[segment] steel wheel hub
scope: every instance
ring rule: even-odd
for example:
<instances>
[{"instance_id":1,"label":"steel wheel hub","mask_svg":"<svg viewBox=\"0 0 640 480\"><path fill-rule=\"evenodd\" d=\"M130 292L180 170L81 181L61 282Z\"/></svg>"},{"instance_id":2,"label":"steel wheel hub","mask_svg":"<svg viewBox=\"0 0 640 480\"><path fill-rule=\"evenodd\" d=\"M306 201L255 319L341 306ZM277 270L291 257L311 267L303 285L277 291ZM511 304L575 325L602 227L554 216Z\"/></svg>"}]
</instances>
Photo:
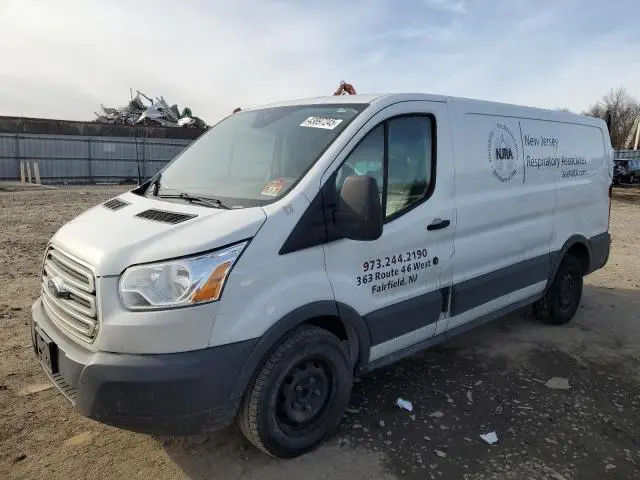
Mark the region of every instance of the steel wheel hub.
<instances>
[{"instance_id":1,"label":"steel wheel hub","mask_svg":"<svg viewBox=\"0 0 640 480\"><path fill-rule=\"evenodd\" d=\"M568 307L571 303L574 297L575 290L577 285L575 278L569 271L563 277L560 286L560 303L562 307Z\"/></svg>"},{"instance_id":2,"label":"steel wheel hub","mask_svg":"<svg viewBox=\"0 0 640 480\"><path fill-rule=\"evenodd\" d=\"M315 419L323 410L327 402L330 393L329 376L325 367L321 362L311 359L306 359L295 366L286 376L279 392L277 410L278 419L287 424L294 427L301 427Z\"/></svg>"}]
</instances>

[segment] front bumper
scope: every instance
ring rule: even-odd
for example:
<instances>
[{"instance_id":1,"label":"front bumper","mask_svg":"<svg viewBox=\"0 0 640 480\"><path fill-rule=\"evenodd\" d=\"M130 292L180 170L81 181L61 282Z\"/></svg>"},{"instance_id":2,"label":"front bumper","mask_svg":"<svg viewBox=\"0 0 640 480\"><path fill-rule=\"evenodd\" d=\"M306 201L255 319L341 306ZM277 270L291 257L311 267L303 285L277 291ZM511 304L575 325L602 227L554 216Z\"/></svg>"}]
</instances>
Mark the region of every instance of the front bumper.
<instances>
[{"instance_id":1,"label":"front bumper","mask_svg":"<svg viewBox=\"0 0 640 480\"><path fill-rule=\"evenodd\" d=\"M32 339L35 348L36 331L42 332L53 341L53 372L45 371L56 386L71 402L79 413L102 423L142 433L162 435L185 435L224 427L232 423L242 398L233 394L235 382L256 342L252 340L183 353L143 355L89 352L60 333L50 322L39 298L32 307Z\"/></svg>"}]
</instances>

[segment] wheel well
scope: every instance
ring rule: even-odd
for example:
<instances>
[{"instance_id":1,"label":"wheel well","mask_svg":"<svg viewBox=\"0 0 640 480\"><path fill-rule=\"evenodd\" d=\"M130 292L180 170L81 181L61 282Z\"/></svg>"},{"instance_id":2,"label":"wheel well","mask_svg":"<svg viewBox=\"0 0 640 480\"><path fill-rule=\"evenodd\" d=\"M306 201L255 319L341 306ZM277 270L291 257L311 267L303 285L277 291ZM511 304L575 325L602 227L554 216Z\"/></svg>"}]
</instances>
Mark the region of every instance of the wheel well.
<instances>
[{"instance_id":1,"label":"wheel well","mask_svg":"<svg viewBox=\"0 0 640 480\"><path fill-rule=\"evenodd\" d=\"M320 317L317 317L309 320L304 323L318 327L328 331L340 339L341 340L346 341L350 340L348 334L344 324L338 317L332 316L324 316Z\"/></svg>"},{"instance_id":2,"label":"wheel well","mask_svg":"<svg viewBox=\"0 0 640 480\"><path fill-rule=\"evenodd\" d=\"M570 247L567 252L568 255L571 255L577 258L581 261L583 274L585 274L589 271L590 261L588 248L582 243L576 243Z\"/></svg>"},{"instance_id":3,"label":"wheel well","mask_svg":"<svg viewBox=\"0 0 640 480\"><path fill-rule=\"evenodd\" d=\"M283 317L269 328L257 341L249 357L244 363L241 371L236 380L230 398L238 398L244 395L247 387L255 376L260 370L265 361L281 341L297 327L303 325L312 325L325 330L335 335L348 349L355 374L362 365L369 361L370 349L369 331L364 321L355 310L344 304L338 304L334 301L321 301L311 303L298 308Z\"/></svg>"},{"instance_id":4,"label":"wheel well","mask_svg":"<svg viewBox=\"0 0 640 480\"><path fill-rule=\"evenodd\" d=\"M342 342L346 342L348 347L351 361L354 368L357 368L359 362L360 348L358 334L353 328L349 329L339 317L335 316L323 316L319 317L315 317L303 323L305 324L312 325L326 330L339 338Z\"/></svg>"}]
</instances>

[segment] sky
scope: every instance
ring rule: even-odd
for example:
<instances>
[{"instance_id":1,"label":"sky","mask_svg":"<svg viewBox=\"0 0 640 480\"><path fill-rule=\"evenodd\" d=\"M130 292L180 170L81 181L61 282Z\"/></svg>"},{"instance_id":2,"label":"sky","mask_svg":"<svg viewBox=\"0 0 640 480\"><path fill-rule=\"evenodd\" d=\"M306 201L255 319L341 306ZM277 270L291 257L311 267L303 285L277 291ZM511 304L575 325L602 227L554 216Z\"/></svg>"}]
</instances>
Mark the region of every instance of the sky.
<instances>
[{"instance_id":1,"label":"sky","mask_svg":"<svg viewBox=\"0 0 640 480\"><path fill-rule=\"evenodd\" d=\"M137 88L150 96L163 96L171 104L186 105L211 125L238 106L251 107L288 99L332 94L342 79L352 83L359 93L425 92L551 108L567 108L580 113L612 89L624 85L632 96L640 99L640 1L634 0L255 0L107 0L0 0L0 114L80 120L92 120L100 106L124 106Z\"/></svg>"}]
</instances>

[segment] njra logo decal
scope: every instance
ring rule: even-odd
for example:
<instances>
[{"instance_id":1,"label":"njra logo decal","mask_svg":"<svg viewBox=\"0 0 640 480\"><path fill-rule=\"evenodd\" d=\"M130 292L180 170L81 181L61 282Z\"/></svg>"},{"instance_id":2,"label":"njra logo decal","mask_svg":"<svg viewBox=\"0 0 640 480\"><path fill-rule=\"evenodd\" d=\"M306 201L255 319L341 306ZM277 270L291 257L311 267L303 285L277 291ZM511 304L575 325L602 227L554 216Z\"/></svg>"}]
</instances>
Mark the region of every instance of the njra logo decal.
<instances>
[{"instance_id":1,"label":"njra logo decal","mask_svg":"<svg viewBox=\"0 0 640 480\"><path fill-rule=\"evenodd\" d=\"M488 140L488 151L489 163L493 174L500 182L508 182L516 175L519 156L518 145L514 136L506 125L498 123L494 129L490 132Z\"/></svg>"}]
</instances>

